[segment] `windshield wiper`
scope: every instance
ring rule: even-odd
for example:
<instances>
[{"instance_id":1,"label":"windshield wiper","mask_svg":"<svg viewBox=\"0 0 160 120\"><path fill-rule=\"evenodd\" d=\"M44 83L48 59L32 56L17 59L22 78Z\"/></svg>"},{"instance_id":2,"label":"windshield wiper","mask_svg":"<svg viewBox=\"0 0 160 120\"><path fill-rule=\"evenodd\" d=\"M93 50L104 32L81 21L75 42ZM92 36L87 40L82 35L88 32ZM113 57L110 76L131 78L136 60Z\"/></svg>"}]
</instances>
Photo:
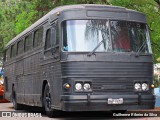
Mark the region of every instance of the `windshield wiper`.
<instances>
[{"instance_id":1,"label":"windshield wiper","mask_svg":"<svg viewBox=\"0 0 160 120\"><path fill-rule=\"evenodd\" d=\"M101 39L103 40L92 50L94 51L91 51L91 52L86 55L89 56L93 55L98 47L103 43L105 39Z\"/></svg>"},{"instance_id":2,"label":"windshield wiper","mask_svg":"<svg viewBox=\"0 0 160 120\"><path fill-rule=\"evenodd\" d=\"M142 45L141 45L136 53L136 57L137 57L141 54L144 49L146 44L146 40L145 40Z\"/></svg>"}]
</instances>

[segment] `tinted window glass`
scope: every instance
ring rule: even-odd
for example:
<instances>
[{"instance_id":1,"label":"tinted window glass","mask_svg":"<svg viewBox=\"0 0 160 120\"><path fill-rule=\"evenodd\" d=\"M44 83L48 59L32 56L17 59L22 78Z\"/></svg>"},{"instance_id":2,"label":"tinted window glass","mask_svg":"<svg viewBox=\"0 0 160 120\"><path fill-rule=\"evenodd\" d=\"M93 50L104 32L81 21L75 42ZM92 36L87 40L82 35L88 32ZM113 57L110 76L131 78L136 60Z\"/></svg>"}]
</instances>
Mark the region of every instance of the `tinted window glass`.
<instances>
[{"instance_id":1,"label":"tinted window glass","mask_svg":"<svg viewBox=\"0 0 160 120\"><path fill-rule=\"evenodd\" d=\"M142 23L131 22L125 21L111 21L111 34L113 46L113 51L118 52L132 52L132 51L136 52L140 51L144 53L148 53L149 51L150 43L148 42L147 33L146 25Z\"/></svg>"},{"instance_id":2,"label":"tinted window glass","mask_svg":"<svg viewBox=\"0 0 160 120\"><path fill-rule=\"evenodd\" d=\"M51 46L55 46L53 45L57 44L56 42L55 44L56 40L56 29L53 27L51 30Z\"/></svg>"},{"instance_id":3,"label":"tinted window glass","mask_svg":"<svg viewBox=\"0 0 160 120\"><path fill-rule=\"evenodd\" d=\"M40 46L42 42L43 38L43 28L38 29L36 32L35 30L34 37L34 47Z\"/></svg>"},{"instance_id":4,"label":"tinted window glass","mask_svg":"<svg viewBox=\"0 0 160 120\"><path fill-rule=\"evenodd\" d=\"M126 21L122 22L124 21L111 21L111 29L113 44L113 50L115 51L119 51L123 52L128 51L128 53L131 49L131 42L130 42L128 30L127 23Z\"/></svg>"},{"instance_id":5,"label":"tinted window glass","mask_svg":"<svg viewBox=\"0 0 160 120\"><path fill-rule=\"evenodd\" d=\"M22 53L23 53L24 49L24 47L23 40L22 40L18 42L18 55Z\"/></svg>"},{"instance_id":6,"label":"tinted window glass","mask_svg":"<svg viewBox=\"0 0 160 120\"><path fill-rule=\"evenodd\" d=\"M93 51L98 44L102 41L104 42L95 50L98 51L103 51L103 52L107 51L111 51L111 42L109 38L109 21L107 20L68 20L70 21L65 21L63 27L64 25L63 32L63 39L64 37L63 43L63 47L64 51Z\"/></svg>"},{"instance_id":7,"label":"tinted window glass","mask_svg":"<svg viewBox=\"0 0 160 120\"><path fill-rule=\"evenodd\" d=\"M55 32L55 36L54 38L57 40L55 41L56 43L55 42L56 45L59 44L59 39L57 38L58 34L58 32L56 32L58 30L58 26L56 25L54 32Z\"/></svg>"},{"instance_id":8,"label":"tinted window glass","mask_svg":"<svg viewBox=\"0 0 160 120\"><path fill-rule=\"evenodd\" d=\"M16 45L13 45L12 48L12 58L16 56Z\"/></svg>"},{"instance_id":9,"label":"tinted window glass","mask_svg":"<svg viewBox=\"0 0 160 120\"><path fill-rule=\"evenodd\" d=\"M140 48L142 45L148 41L146 41L147 37L146 35L147 29L146 31L146 26L145 24L137 23L129 23L129 21L127 25L128 27L129 37L131 41L131 47L133 51L138 51L140 49L140 51L145 52L143 53L148 53L148 48L147 44L145 44L145 46L141 49Z\"/></svg>"},{"instance_id":10,"label":"tinted window glass","mask_svg":"<svg viewBox=\"0 0 160 120\"><path fill-rule=\"evenodd\" d=\"M6 56L5 61L8 61L10 58L10 49L7 49L6 52Z\"/></svg>"},{"instance_id":11,"label":"tinted window glass","mask_svg":"<svg viewBox=\"0 0 160 120\"><path fill-rule=\"evenodd\" d=\"M50 38L51 40L51 29L48 29L46 33L46 40L45 45L45 49L47 49L51 47Z\"/></svg>"},{"instance_id":12,"label":"tinted window glass","mask_svg":"<svg viewBox=\"0 0 160 120\"><path fill-rule=\"evenodd\" d=\"M117 52L136 52L136 54L139 50L141 53L152 53L151 48L150 40L147 27L146 24L142 23L133 22L127 21L119 21L114 20L109 22L108 20L69 20L63 22L63 50L66 51L93 51L96 47L96 51L103 52L108 52L112 51ZM111 32L109 32L109 25L111 29Z\"/></svg>"},{"instance_id":13,"label":"tinted window glass","mask_svg":"<svg viewBox=\"0 0 160 120\"><path fill-rule=\"evenodd\" d=\"M25 51L27 51L31 49L32 47L32 34L31 34L25 38Z\"/></svg>"}]
</instances>

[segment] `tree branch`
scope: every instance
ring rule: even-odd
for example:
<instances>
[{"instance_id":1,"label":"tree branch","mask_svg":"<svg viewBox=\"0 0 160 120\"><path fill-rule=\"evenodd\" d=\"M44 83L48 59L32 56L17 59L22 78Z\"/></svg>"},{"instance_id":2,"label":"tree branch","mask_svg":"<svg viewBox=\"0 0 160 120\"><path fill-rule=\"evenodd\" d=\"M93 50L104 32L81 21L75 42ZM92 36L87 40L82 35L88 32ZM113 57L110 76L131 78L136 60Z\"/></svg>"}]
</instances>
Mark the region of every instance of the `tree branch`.
<instances>
[{"instance_id":1,"label":"tree branch","mask_svg":"<svg viewBox=\"0 0 160 120\"><path fill-rule=\"evenodd\" d=\"M101 0L101 3L104 4L110 5L110 3L106 0Z\"/></svg>"},{"instance_id":2,"label":"tree branch","mask_svg":"<svg viewBox=\"0 0 160 120\"><path fill-rule=\"evenodd\" d=\"M160 0L154 0L159 6L160 8Z\"/></svg>"}]
</instances>

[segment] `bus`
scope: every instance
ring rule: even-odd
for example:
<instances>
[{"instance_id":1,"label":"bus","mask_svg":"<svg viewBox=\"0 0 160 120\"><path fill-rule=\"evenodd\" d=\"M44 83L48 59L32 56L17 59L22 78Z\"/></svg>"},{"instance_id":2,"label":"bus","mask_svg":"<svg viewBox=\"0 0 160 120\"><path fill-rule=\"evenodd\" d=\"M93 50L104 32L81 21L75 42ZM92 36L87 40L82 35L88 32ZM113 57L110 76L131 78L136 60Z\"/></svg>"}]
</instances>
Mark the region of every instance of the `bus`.
<instances>
[{"instance_id":1,"label":"bus","mask_svg":"<svg viewBox=\"0 0 160 120\"><path fill-rule=\"evenodd\" d=\"M56 111L100 111L125 110L154 109L155 99L153 92L154 85L153 82L153 57L147 21L145 14L132 10L127 9L123 7L93 4L81 4L79 5L73 5L61 6L54 9L47 14L32 25L10 41L6 46L4 52L4 72L5 98L13 102L13 105L16 110L21 109L23 105L37 106L45 108L46 114L50 117L54 115Z\"/></svg>"}]
</instances>

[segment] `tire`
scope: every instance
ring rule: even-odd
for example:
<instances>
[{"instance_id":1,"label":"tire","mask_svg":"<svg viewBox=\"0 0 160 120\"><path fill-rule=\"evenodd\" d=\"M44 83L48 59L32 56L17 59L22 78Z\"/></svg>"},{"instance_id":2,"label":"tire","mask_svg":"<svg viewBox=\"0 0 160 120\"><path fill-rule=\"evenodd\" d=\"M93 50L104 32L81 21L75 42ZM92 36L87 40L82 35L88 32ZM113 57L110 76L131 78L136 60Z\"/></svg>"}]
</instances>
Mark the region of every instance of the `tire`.
<instances>
[{"instance_id":1,"label":"tire","mask_svg":"<svg viewBox=\"0 0 160 120\"><path fill-rule=\"evenodd\" d=\"M13 86L12 93L12 100L13 106L15 110L22 110L23 109L23 105L17 103L16 92L14 87Z\"/></svg>"},{"instance_id":2,"label":"tire","mask_svg":"<svg viewBox=\"0 0 160 120\"><path fill-rule=\"evenodd\" d=\"M52 117L55 116L55 110L51 108L51 96L50 89L48 84L46 84L44 91L44 93L43 102L46 113L48 117Z\"/></svg>"}]
</instances>

